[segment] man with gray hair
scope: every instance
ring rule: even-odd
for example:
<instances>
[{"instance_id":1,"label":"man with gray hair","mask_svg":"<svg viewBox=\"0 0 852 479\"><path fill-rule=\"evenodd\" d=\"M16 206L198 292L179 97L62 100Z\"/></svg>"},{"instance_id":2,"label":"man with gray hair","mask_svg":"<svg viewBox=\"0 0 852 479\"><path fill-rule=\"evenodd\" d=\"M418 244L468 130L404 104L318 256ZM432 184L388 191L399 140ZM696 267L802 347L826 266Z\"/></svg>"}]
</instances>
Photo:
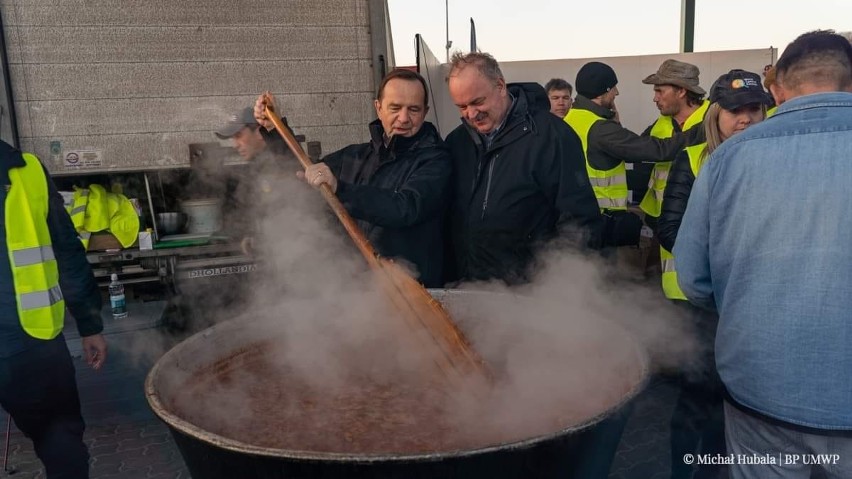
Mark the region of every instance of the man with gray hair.
<instances>
[{"instance_id":1,"label":"man with gray hair","mask_svg":"<svg viewBox=\"0 0 852 479\"><path fill-rule=\"evenodd\" d=\"M446 140L453 159L453 204L450 215L450 235L454 252L455 272L449 279L489 280L498 279L510 284L523 283L531 278L536 250L564 227L570 226L593 246L598 246L602 221L592 189L585 172L584 158L579 139L564 122L552 114L546 93L539 83L507 84L496 60L487 53L473 52L453 55L448 80L450 96L462 115L462 124L449 134Z\"/></svg>"},{"instance_id":2,"label":"man with gray hair","mask_svg":"<svg viewBox=\"0 0 852 479\"><path fill-rule=\"evenodd\" d=\"M852 308L852 223L845 218L852 209L852 197L847 193L852 173L852 45L844 38L828 30L802 34L787 47L776 65L776 89L783 101L772 118L735 135L713 152L694 184L674 248L678 281L686 297L696 305L719 312L715 361L726 392L725 423L728 453L772 464L733 463L729 472L733 479L764 478L810 478L818 460L825 478L852 478L852 324L849 313Z\"/></svg>"}]
</instances>

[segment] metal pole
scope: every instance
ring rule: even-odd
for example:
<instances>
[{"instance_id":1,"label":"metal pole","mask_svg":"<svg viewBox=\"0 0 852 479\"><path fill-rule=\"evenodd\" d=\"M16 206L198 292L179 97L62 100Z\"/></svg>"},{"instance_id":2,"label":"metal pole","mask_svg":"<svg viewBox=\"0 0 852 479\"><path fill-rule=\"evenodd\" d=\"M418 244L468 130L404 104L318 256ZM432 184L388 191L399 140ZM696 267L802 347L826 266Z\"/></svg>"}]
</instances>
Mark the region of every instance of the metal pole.
<instances>
[{"instance_id":1,"label":"metal pole","mask_svg":"<svg viewBox=\"0 0 852 479\"><path fill-rule=\"evenodd\" d=\"M0 68L2 68L2 80L4 84L5 94L5 98L8 103L9 117L11 133L11 143L15 148L20 148L20 139L18 129L18 121L11 83L11 74L9 65L5 32L5 27L2 22L2 18L0 18Z\"/></svg>"},{"instance_id":2,"label":"metal pole","mask_svg":"<svg viewBox=\"0 0 852 479\"><path fill-rule=\"evenodd\" d=\"M680 49L682 53L690 52L694 51L695 10L695 0L682 0L681 13Z\"/></svg>"},{"instance_id":3,"label":"metal pole","mask_svg":"<svg viewBox=\"0 0 852 479\"><path fill-rule=\"evenodd\" d=\"M446 41L445 47L446 51L446 62L449 63L449 53L451 44L449 38L449 30L448 7L448 0L445 0L445 19L446 23L445 27Z\"/></svg>"}]
</instances>

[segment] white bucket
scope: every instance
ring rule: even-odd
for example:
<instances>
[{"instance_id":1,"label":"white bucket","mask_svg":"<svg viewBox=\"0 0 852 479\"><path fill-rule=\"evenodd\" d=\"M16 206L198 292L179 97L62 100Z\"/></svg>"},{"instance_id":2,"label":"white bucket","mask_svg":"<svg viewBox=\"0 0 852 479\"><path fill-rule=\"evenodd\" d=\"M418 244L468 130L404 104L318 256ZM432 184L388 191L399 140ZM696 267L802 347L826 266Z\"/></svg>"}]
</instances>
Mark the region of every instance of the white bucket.
<instances>
[{"instance_id":1,"label":"white bucket","mask_svg":"<svg viewBox=\"0 0 852 479\"><path fill-rule=\"evenodd\" d=\"M215 233L221 229L221 216L220 203L219 199L212 198L206 199L188 200L182 202L182 209L188 216L187 232L191 234L200 234Z\"/></svg>"}]
</instances>

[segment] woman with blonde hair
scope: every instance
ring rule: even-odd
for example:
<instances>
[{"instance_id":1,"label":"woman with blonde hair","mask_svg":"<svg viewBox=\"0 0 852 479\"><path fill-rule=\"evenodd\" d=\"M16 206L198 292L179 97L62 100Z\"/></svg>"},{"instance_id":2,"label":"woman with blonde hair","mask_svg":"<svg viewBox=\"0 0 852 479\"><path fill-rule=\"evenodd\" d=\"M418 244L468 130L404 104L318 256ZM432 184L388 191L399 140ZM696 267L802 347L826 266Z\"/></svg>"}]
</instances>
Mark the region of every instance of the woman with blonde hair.
<instances>
[{"instance_id":1,"label":"woman with blonde hair","mask_svg":"<svg viewBox=\"0 0 852 479\"><path fill-rule=\"evenodd\" d=\"M664 194L657 232L662 247L672 252L693 184L702 167L722 142L764 119L770 99L763 89L759 75L742 70L732 70L718 78L711 88L709 95L710 104L704 118L706 142L686 148L677 155L672 165ZM702 352L695 364L685 367L681 374L681 392L673 413L671 424L672 478L692 477L694 466L684 464L682 457L687 454L725 454L723 395L724 389L716 371L713 350L718 316L690 305L681 292L684 301L675 301L688 310L688 315L694 319ZM678 288L673 257L663 262L664 286ZM718 466L703 466L707 468L696 472L695 477L713 477L720 472Z\"/></svg>"}]
</instances>

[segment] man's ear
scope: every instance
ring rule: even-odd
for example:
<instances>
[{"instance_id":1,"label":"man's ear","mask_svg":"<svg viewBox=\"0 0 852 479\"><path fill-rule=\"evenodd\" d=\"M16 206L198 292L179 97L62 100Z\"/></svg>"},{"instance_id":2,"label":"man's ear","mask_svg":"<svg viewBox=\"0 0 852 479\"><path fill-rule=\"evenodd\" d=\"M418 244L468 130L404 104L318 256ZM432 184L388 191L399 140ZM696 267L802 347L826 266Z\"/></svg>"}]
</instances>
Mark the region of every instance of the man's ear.
<instances>
[{"instance_id":1,"label":"man's ear","mask_svg":"<svg viewBox=\"0 0 852 479\"><path fill-rule=\"evenodd\" d=\"M777 83L772 83L769 88L771 95L775 101L776 105L780 105L786 101L786 92L783 87Z\"/></svg>"},{"instance_id":2,"label":"man's ear","mask_svg":"<svg viewBox=\"0 0 852 479\"><path fill-rule=\"evenodd\" d=\"M377 99L378 100L374 100L374 104L377 116L379 116L381 109L381 104L379 100Z\"/></svg>"},{"instance_id":3,"label":"man's ear","mask_svg":"<svg viewBox=\"0 0 852 479\"><path fill-rule=\"evenodd\" d=\"M505 93L507 93L507 87L506 83L504 79L498 79L497 82L497 86Z\"/></svg>"}]
</instances>

